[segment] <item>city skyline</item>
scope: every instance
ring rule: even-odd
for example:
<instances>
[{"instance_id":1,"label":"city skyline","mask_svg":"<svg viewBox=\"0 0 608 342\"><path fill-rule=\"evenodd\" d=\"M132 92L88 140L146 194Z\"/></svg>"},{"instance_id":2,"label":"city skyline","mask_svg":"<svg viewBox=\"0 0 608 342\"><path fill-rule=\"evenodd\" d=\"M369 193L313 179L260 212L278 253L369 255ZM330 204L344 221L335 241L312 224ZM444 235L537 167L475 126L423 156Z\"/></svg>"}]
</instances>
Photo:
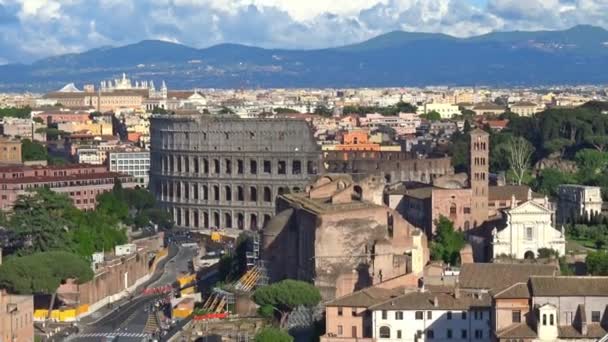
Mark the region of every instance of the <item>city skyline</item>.
<instances>
[{"instance_id":1,"label":"city skyline","mask_svg":"<svg viewBox=\"0 0 608 342\"><path fill-rule=\"evenodd\" d=\"M362 41L378 35L397 30L416 32L446 33L460 38L488 33L493 31L563 29L582 24L587 24L608 28L608 19L600 14L608 11L608 4L601 0L585 1L557 0L546 1L468 0L401 1L393 0L315 1L302 2L281 0L221 1L122 1L98 0L93 2L73 1L67 3L56 0L1 0L0 5L0 26L5 34L0 36L0 63L28 63L40 58L59 54L81 52L92 48L123 45L147 39L153 39L176 42L200 48L226 42L253 45L268 48L318 48L338 46Z\"/></svg>"}]
</instances>

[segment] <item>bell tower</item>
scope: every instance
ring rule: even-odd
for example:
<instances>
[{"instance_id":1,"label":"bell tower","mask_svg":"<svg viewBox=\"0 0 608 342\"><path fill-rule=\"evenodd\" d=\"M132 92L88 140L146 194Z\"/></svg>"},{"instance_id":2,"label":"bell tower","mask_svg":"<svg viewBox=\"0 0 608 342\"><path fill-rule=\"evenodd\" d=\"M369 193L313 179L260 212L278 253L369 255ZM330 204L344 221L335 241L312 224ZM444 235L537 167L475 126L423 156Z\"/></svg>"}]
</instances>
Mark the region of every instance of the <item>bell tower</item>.
<instances>
[{"instance_id":1,"label":"bell tower","mask_svg":"<svg viewBox=\"0 0 608 342\"><path fill-rule=\"evenodd\" d=\"M471 141L470 148L470 165L469 176L472 195L471 196L471 212L472 226L476 227L486 221L488 217L489 168L489 134L483 130L476 129L470 132L470 137Z\"/></svg>"}]
</instances>

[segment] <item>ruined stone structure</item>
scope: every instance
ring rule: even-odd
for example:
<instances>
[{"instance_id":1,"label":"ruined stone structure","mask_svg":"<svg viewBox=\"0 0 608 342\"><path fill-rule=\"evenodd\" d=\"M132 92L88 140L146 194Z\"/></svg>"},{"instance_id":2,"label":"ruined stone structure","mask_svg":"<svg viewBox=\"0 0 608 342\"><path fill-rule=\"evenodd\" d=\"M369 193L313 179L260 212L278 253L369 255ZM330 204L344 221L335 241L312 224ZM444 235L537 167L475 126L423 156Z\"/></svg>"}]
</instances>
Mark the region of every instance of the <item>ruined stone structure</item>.
<instances>
[{"instance_id":1,"label":"ruined stone structure","mask_svg":"<svg viewBox=\"0 0 608 342\"><path fill-rule=\"evenodd\" d=\"M419 159L406 152L355 151L328 151L324 153L324 162L328 172L337 173L347 173L352 175L363 174L374 174L385 178L388 183L403 181L401 182L413 181L426 183L433 182L436 178L454 174L454 170L449 157Z\"/></svg>"},{"instance_id":2,"label":"ruined stone structure","mask_svg":"<svg viewBox=\"0 0 608 342\"><path fill-rule=\"evenodd\" d=\"M413 227L396 212L382 204L384 179L372 176L359 182L354 182L351 176L342 174L330 174L322 176L303 192L281 195L277 201L277 214L263 230L263 257L267 264L271 280L276 281L287 278L309 281L319 288L324 299L332 299L375 284L406 276L411 276L401 282L412 285L416 283L429 257L426 238L423 232Z\"/></svg>"},{"instance_id":3,"label":"ruined stone structure","mask_svg":"<svg viewBox=\"0 0 608 342\"><path fill-rule=\"evenodd\" d=\"M310 126L304 121L272 119L242 119L230 117L216 117L208 115L159 115L151 118L151 161L150 180L151 188L159 204L172 213L177 226L191 229L232 228L258 230L275 214L275 199L278 194L302 191L322 166L320 150L314 139Z\"/></svg>"}]
</instances>

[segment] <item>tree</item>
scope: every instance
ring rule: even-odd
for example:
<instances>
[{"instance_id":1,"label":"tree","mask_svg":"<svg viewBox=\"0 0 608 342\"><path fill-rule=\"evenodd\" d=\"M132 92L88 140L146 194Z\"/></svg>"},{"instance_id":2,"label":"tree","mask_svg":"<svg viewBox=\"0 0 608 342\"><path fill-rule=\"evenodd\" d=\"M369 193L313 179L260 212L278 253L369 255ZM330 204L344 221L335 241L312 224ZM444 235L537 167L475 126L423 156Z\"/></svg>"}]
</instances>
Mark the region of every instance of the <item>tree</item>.
<instances>
[{"instance_id":1,"label":"tree","mask_svg":"<svg viewBox=\"0 0 608 342\"><path fill-rule=\"evenodd\" d=\"M47 294L54 293L61 282L67 279L77 279L79 283L87 282L93 278L93 272L88 262L82 258L75 254L64 252L43 252L21 257L9 257L0 267L0 288L7 288L11 293L24 294L35 294L42 293Z\"/></svg>"},{"instance_id":2,"label":"tree","mask_svg":"<svg viewBox=\"0 0 608 342\"><path fill-rule=\"evenodd\" d=\"M255 336L255 342L292 342L294 339L289 334L282 330L275 328L271 327L267 327L258 332Z\"/></svg>"},{"instance_id":3,"label":"tree","mask_svg":"<svg viewBox=\"0 0 608 342\"><path fill-rule=\"evenodd\" d=\"M167 110L161 107L155 106L152 111L152 114L168 114Z\"/></svg>"},{"instance_id":4,"label":"tree","mask_svg":"<svg viewBox=\"0 0 608 342\"><path fill-rule=\"evenodd\" d=\"M521 137L512 137L508 144L508 157L511 171L513 172L517 185L521 185L524 177L529 167L530 162L533 151L533 147L525 138Z\"/></svg>"},{"instance_id":5,"label":"tree","mask_svg":"<svg viewBox=\"0 0 608 342\"><path fill-rule=\"evenodd\" d=\"M280 316L280 324L282 328L285 324L289 313L299 306L311 307L316 305L321 301L321 296L318 289L311 284L306 282L287 279L277 283L259 288L254 292L253 297L254 302L261 306L269 305L276 309Z\"/></svg>"},{"instance_id":6,"label":"tree","mask_svg":"<svg viewBox=\"0 0 608 342\"><path fill-rule=\"evenodd\" d=\"M537 191L549 196L557 196L557 190L560 184L576 184L577 182L576 175L568 173L566 173L554 168L548 168L542 170L537 178L535 179L533 189Z\"/></svg>"},{"instance_id":7,"label":"tree","mask_svg":"<svg viewBox=\"0 0 608 342\"><path fill-rule=\"evenodd\" d=\"M316 114L325 117L330 117L334 114L333 113L327 106L320 104L314 110L314 114Z\"/></svg>"},{"instance_id":8,"label":"tree","mask_svg":"<svg viewBox=\"0 0 608 342\"><path fill-rule=\"evenodd\" d=\"M608 166L608 153L592 149L582 149L577 152L575 156L575 160L579 169L579 173L580 179L584 182L588 182L594 180L598 176L604 172Z\"/></svg>"},{"instance_id":9,"label":"tree","mask_svg":"<svg viewBox=\"0 0 608 342\"><path fill-rule=\"evenodd\" d=\"M588 252L586 259L587 270L588 274L596 276L608 276L608 251L598 251L594 252Z\"/></svg>"},{"instance_id":10,"label":"tree","mask_svg":"<svg viewBox=\"0 0 608 342\"><path fill-rule=\"evenodd\" d=\"M441 120L441 115L436 111L431 111L427 113L419 116L422 118L431 121L437 121Z\"/></svg>"},{"instance_id":11,"label":"tree","mask_svg":"<svg viewBox=\"0 0 608 342\"><path fill-rule=\"evenodd\" d=\"M34 161L47 160L48 156L47 150L45 146L38 142L32 141L29 139L24 139L20 142L22 142L22 157L23 161Z\"/></svg>"},{"instance_id":12,"label":"tree","mask_svg":"<svg viewBox=\"0 0 608 342\"><path fill-rule=\"evenodd\" d=\"M460 252L466 243L464 233L455 230L452 221L442 215L435 223L436 227L436 236L434 240L431 244L431 258L434 260L441 260L452 265L457 265L460 261Z\"/></svg>"}]
</instances>

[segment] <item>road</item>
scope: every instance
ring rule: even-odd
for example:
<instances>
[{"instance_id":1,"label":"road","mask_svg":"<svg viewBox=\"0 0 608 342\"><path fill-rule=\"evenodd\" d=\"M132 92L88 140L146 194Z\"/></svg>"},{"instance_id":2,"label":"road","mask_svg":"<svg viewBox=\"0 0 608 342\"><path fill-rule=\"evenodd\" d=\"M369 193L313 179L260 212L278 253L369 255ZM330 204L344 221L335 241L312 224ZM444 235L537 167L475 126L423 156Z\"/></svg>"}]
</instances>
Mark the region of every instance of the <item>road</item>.
<instances>
[{"instance_id":1,"label":"road","mask_svg":"<svg viewBox=\"0 0 608 342\"><path fill-rule=\"evenodd\" d=\"M147 331L154 330L155 326L149 308L162 296L140 296L135 297L131 300L120 303L120 307L112 312L94 322L87 324L81 324L81 333L70 337L70 341L94 342L105 341L107 337L112 336L118 337L115 341L126 342L147 340L148 335ZM197 248L184 247L172 245L173 251L174 256L164 263L162 271L155 274L146 287L158 287L174 283L179 273L188 271L188 263L197 253Z\"/></svg>"}]
</instances>

